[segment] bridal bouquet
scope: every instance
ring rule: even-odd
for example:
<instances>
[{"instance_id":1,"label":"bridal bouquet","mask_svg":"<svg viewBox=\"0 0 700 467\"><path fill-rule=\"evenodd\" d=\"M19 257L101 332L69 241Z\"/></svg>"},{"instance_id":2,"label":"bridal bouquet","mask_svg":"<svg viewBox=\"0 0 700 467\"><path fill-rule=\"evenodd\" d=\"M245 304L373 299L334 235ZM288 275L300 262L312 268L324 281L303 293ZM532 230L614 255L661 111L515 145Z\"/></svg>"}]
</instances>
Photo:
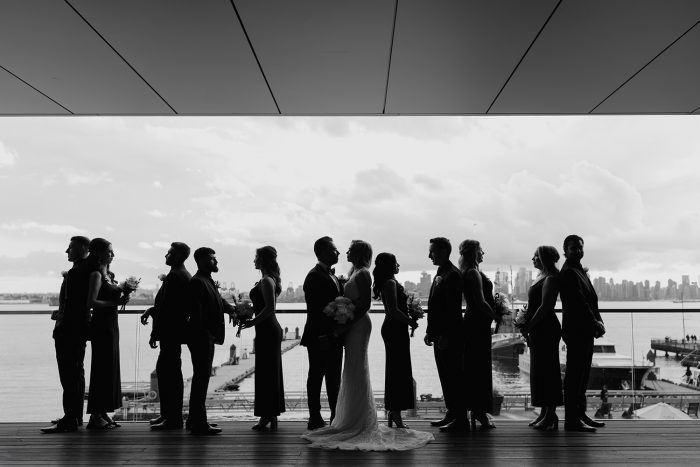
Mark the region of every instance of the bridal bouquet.
<instances>
[{"instance_id":1,"label":"bridal bouquet","mask_svg":"<svg viewBox=\"0 0 700 467\"><path fill-rule=\"evenodd\" d=\"M417 327L417 321L423 318L425 314L421 304L421 300L413 294L411 294L408 299L408 312L409 316L414 322L416 326L411 326L411 336L412 338Z\"/></svg>"},{"instance_id":2,"label":"bridal bouquet","mask_svg":"<svg viewBox=\"0 0 700 467\"><path fill-rule=\"evenodd\" d=\"M245 322L249 320L253 317L254 311L253 305L250 299L245 297L240 293L237 299L235 296L232 297L234 302L235 314L235 318L238 323L238 328L237 332L236 337L240 337ZM233 317L231 317L231 321L235 326L235 322L233 321Z\"/></svg>"},{"instance_id":3,"label":"bridal bouquet","mask_svg":"<svg viewBox=\"0 0 700 467\"><path fill-rule=\"evenodd\" d=\"M495 305L493 310L496 316L496 324L503 324L503 317L510 314L510 304L507 297L503 293L496 292L494 296L494 301Z\"/></svg>"},{"instance_id":4,"label":"bridal bouquet","mask_svg":"<svg viewBox=\"0 0 700 467\"><path fill-rule=\"evenodd\" d=\"M528 304L524 305L522 309L520 309L516 312L516 316L514 321L514 325L519 328L522 328L527 322L527 305Z\"/></svg>"},{"instance_id":5,"label":"bridal bouquet","mask_svg":"<svg viewBox=\"0 0 700 467\"><path fill-rule=\"evenodd\" d=\"M125 296L128 297L135 291L139 288L139 286L141 279L134 276L128 276L119 286ZM122 304L121 311L125 311L125 304Z\"/></svg>"},{"instance_id":6,"label":"bridal bouquet","mask_svg":"<svg viewBox=\"0 0 700 467\"><path fill-rule=\"evenodd\" d=\"M338 324L344 324L353 319L355 307L351 300L345 297L340 296L328 304L323 310L324 314L334 319Z\"/></svg>"}]
</instances>

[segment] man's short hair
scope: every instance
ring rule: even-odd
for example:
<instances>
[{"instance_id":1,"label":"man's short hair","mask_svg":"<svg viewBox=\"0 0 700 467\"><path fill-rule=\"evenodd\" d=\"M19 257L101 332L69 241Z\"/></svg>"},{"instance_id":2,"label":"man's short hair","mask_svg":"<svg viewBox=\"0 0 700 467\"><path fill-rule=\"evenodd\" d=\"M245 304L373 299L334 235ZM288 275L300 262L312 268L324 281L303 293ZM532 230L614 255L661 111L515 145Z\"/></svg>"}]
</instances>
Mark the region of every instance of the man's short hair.
<instances>
[{"instance_id":1,"label":"man's short hair","mask_svg":"<svg viewBox=\"0 0 700 467\"><path fill-rule=\"evenodd\" d=\"M75 243L81 247L85 248L87 251L88 247L89 249L90 239L84 236L74 236L69 240L74 243Z\"/></svg>"},{"instance_id":2,"label":"man's short hair","mask_svg":"<svg viewBox=\"0 0 700 467\"><path fill-rule=\"evenodd\" d=\"M190 254L190 247L186 244L182 242L172 242L171 245L174 251L175 251L182 255L183 259L183 261L189 258Z\"/></svg>"},{"instance_id":3,"label":"man's short hair","mask_svg":"<svg viewBox=\"0 0 700 467\"><path fill-rule=\"evenodd\" d=\"M198 264L209 256L215 254L214 250L208 247L201 247L196 250L195 249L194 256L193 254L196 263Z\"/></svg>"},{"instance_id":4,"label":"man's short hair","mask_svg":"<svg viewBox=\"0 0 700 467\"><path fill-rule=\"evenodd\" d=\"M450 254L452 249L450 241L447 238L443 237L437 237L430 239L430 244L434 245L439 249L446 250L448 254Z\"/></svg>"},{"instance_id":5,"label":"man's short hair","mask_svg":"<svg viewBox=\"0 0 700 467\"><path fill-rule=\"evenodd\" d=\"M318 258L328 249L330 248L333 242L332 238L328 236L324 236L315 241L313 249L316 256Z\"/></svg>"},{"instance_id":6,"label":"man's short hair","mask_svg":"<svg viewBox=\"0 0 700 467\"><path fill-rule=\"evenodd\" d=\"M563 248L565 253L569 244L574 242L579 241L583 244L584 244L584 240L580 236L573 234L571 234L566 237L563 243Z\"/></svg>"}]
</instances>

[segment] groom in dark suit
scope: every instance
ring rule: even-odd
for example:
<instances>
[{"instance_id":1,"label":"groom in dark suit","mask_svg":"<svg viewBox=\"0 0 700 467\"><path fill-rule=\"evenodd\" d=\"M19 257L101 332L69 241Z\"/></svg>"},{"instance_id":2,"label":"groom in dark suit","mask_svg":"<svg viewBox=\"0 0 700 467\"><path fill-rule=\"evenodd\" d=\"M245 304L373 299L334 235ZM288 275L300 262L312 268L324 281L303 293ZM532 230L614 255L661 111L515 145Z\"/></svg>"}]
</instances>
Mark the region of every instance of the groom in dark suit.
<instances>
[{"instance_id":1,"label":"groom in dark suit","mask_svg":"<svg viewBox=\"0 0 700 467\"><path fill-rule=\"evenodd\" d=\"M221 433L221 429L208 424L205 404L214 354L214 344L223 345L225 334L224 314L235 315L235 309L221 297L217 286L211 276L212 272L218 272L218 262L213 249L205 247L200 247L193 254L198 270L189 283L189 295L190 299L188 327L189 333L188 345L191 355L193 370L189 406L189 415L187 424L193 434L210 435Z\"/></svg>"},{"instance_id":2,"label":"groom in dark suit","mask_svg":"<svg viewBox=\"0 0 700 467\"><path fill-rule=\"evenodd\" d=\"M571 431L594 432L596 427L603 427L604 423L592 420L586 413L586 393L592 360L594 339L604 335L605 329L598 307L598 298L586 271L581 264L584 253L584 240L576 235L569 235L564 241L564 253L566 260L559 274L560 295L562 302L562 337L567 346L566 369L564 381L565 429Z\"/></svg>"},{"instance_id":3,"label":"groom in dark suit","mask_svg":"<svg viewBox=\"0 0 700 467\"><path fill-rule=\"evenodd\" d=\"M307 274L303 287L307 309L307 317L302 338L301 345L307 347L309 366L307 381L307 391L309 414L308 429L312 430L326 425L321 415L320 396L322 383L325 376L327 394L331 413L331 421L333 420L340 386L343 350L342 341L333 335L335 321L323 313L325 306L343 293L342 286L331 267L338 262L339 253L331 237L322 237L315 242L314 251L319 263Z\"/></svg>"},{"instance_id":4,"label":"groom in dark suit","mask_svg":"<svg viewBox=\"0 0 700 467\"><path fill-rule=\"evenodd\" d=\"M462 304L463 284L461 272L449 259L451 252L451 244L447 238L439 237L430 240L429 257L438 268L436 275L431 287L429 296L425 342L428 346L434 345L434 354L447 410L445 417L439 421L431 422L431 426L439 426L444 431L463 431L468 429L466 412L463 408L462 373L463 340L461 336L462 332Z\"/></svg>"}]
</instances>

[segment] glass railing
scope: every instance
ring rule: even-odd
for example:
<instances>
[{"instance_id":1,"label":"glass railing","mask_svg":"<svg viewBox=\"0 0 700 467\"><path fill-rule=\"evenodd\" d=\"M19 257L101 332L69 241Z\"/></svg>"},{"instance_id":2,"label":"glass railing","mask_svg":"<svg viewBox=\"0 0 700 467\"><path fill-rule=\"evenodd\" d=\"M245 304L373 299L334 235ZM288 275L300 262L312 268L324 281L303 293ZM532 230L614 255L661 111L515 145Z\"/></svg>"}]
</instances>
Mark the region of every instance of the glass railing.
<instances>
[{"instance_id":1,"label":"glass railing","mask_svg":"<svg viewBox=\"0 0 700 467\"><path fill-rule=\"evenodd\" d=\"M607 330L606 337L595 342L599 350L595 358L589 390L589 414L607 417L636 419L637 414L630 411L663 402L695 419L700 396L699 378L700 342L684 339L700 332L700 308L680 310L681 304L663 304L678 309L663 309L658 302L646 302L631 309L622 302L604 304L603 316ZM61 415L61 389L56 365L49 306L3 305L0 309L0 367L4 380L0 388L0 422L34 421L44 422ZM254 395L254 329L246 329L237 337L235 328L228 326L224 345L216 346L214 375L211 380L207 402L209 416L213 419L252 419ZM159 413L158 390L154 375L158 351L147 346L151 327L141 325L139 318L144 307L130 307L119 317L123 407L114 417L125 420L144 420ZM528 352L518 333L501 332L493 337L493 375L497 406L495 415L517 420L530 420L532 413L527 366ZM279 304L278 319L286 333L283 345L283 365L287 411L282 418L304 420L307 416L306 385L308 362L305 348L298 345L306 316L302 306ZM425 321L421 321L411 341L411 354L417 401L415 410L407 418L437 418L445 410L432 350L423 343ZM380 330L384 317L379 304L370 315L373 327L369 347L370 373L379 415L383 417L384 370L385 352ZM192 367L187 349L183 346L183 374L186 380L192 377ZM602 384L608 385L608 405L604 407L599 397ZM90 346L88 342L85 361L86 382L90 372ZM189 381L185 381L185 411L189 393ZM565 364L564 349L561 362Z\"/></svg>"}]
</instances>

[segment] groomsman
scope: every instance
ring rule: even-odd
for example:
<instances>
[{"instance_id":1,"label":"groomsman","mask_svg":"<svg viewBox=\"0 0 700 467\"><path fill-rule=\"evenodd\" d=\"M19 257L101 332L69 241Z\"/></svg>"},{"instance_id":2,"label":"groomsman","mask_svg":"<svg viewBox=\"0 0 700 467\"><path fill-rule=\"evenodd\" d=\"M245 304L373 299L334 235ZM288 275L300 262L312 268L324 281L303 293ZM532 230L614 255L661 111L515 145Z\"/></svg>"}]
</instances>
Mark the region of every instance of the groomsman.
<instances>
[{"instance_id":1,"label":"groomsman","mask_svg":"<svg viewBox=\"0 0 700 467\"><path fill-rule=\"evenodd\" d=\"M82 236L74 236L70 240L66 253L69 261L74 265L64 277L59 298L59 311L53 316L56 320L53 335L60 380L63 390L63 402L64 416L56 421L54 425L40 430L45 433L75 432L82 423L85 389L84 366L85 351L89 328L89 309L87 305L88 285L88 272L85 263L88 253L89 239Z\"/></svg>"},{"instance_id":2,"label":"groomsman","mask_svg":"<svg viewBox=\"0 0 700 467\"><path fill-rule=\"evenodd\" d=\"M598 298L585 269L580 265L584 254L584 240L576 235L569 235L564 241L563 249L566 260L559 274L560 295L562 302L562 337L567 346L566 369L564 381L565 429L570 431L595 432L595 427L604 427L604 423L592 420L586 413L586 393L592 360L594 339L604 335L605 329L598 307Z\"/></svg>"},{"instance_id":3,"label":"groomsman","mask_svg":"<svg viewBox=\"0 0 700 467\"><path fill-rule=\"evenodd\" d=\"M190 299L189 312L189 330L188 347L191 354L193 369L189 406L189 416L187 422L192 434L207 435L219 434L222 430L212 425L208 424L205 404L214 354L214 344L223 345L225 334L224 312L232 316L235 312L234 308L222 298L214 281L211 276L213 272L218 272L218 263L213 248L201 247L194 252L194 257L198 270L189 283L189 293Z\"/></svg>"},{"instance_id":4,"label":"groomsman","mask_svg":"<svg viewBox=\"0 0 700 467\"><path fill-rule=\"evenodd\" d=\"M429 257L438 269L430 290L428 303L427 324L425 344L434 347L434 354L447 411L443 420L431 422L431 426L437 426L446 431L462 431L468 429L466 412L463 408L462 377L462 356L463 352L462 325L462 307L463 283L460 271L449 259L451 252L451 245L448 239L443 237L437 237L430 240Z\"/></svg>"},{"instance_id":5,"label":"groomsman","mask_svg":"<svg viewBox=\"0 0 700 467\"><path fill-rule=\"evenodd\" d=\"M183 399L183 377L181 367L181 345L186 342L185 338L189 299L187 294L191 276L184 264L190 254L190 248L184 243L174 241L165 256L165 264L171 268L156 296L154 306L148 309L142 316L141 320L145 325L149 316L153 316L153 324L149 345L155 349L160 341L160 350L156 366L161 412L158 418L151 420L151 430L181 429L183 425L182 415Z\"/></svg>"},{"instance_id":6,"label":"groomsman","mask_svg":"<svg viewBox=\"0 0 700 467\"><path fill-rule=\"evenodd\" d=\"M309 361L307 384L308 407L310 415L307 426L309 431L326 425L321 415L320 397L322 384L325 377L327 395L331 412L331 423L334 418L336 404L340 386L343 350L342 341L332 335L336 322L322 312L325 306L343 293L342 286L336 277L332 266L338 262L339 252L331 237L322 237L314 243L314 252L318 261L315 267L307 274L303 287L307 309L307 317L301 342L307 349Z\"/></svg>"}]
</instances>

